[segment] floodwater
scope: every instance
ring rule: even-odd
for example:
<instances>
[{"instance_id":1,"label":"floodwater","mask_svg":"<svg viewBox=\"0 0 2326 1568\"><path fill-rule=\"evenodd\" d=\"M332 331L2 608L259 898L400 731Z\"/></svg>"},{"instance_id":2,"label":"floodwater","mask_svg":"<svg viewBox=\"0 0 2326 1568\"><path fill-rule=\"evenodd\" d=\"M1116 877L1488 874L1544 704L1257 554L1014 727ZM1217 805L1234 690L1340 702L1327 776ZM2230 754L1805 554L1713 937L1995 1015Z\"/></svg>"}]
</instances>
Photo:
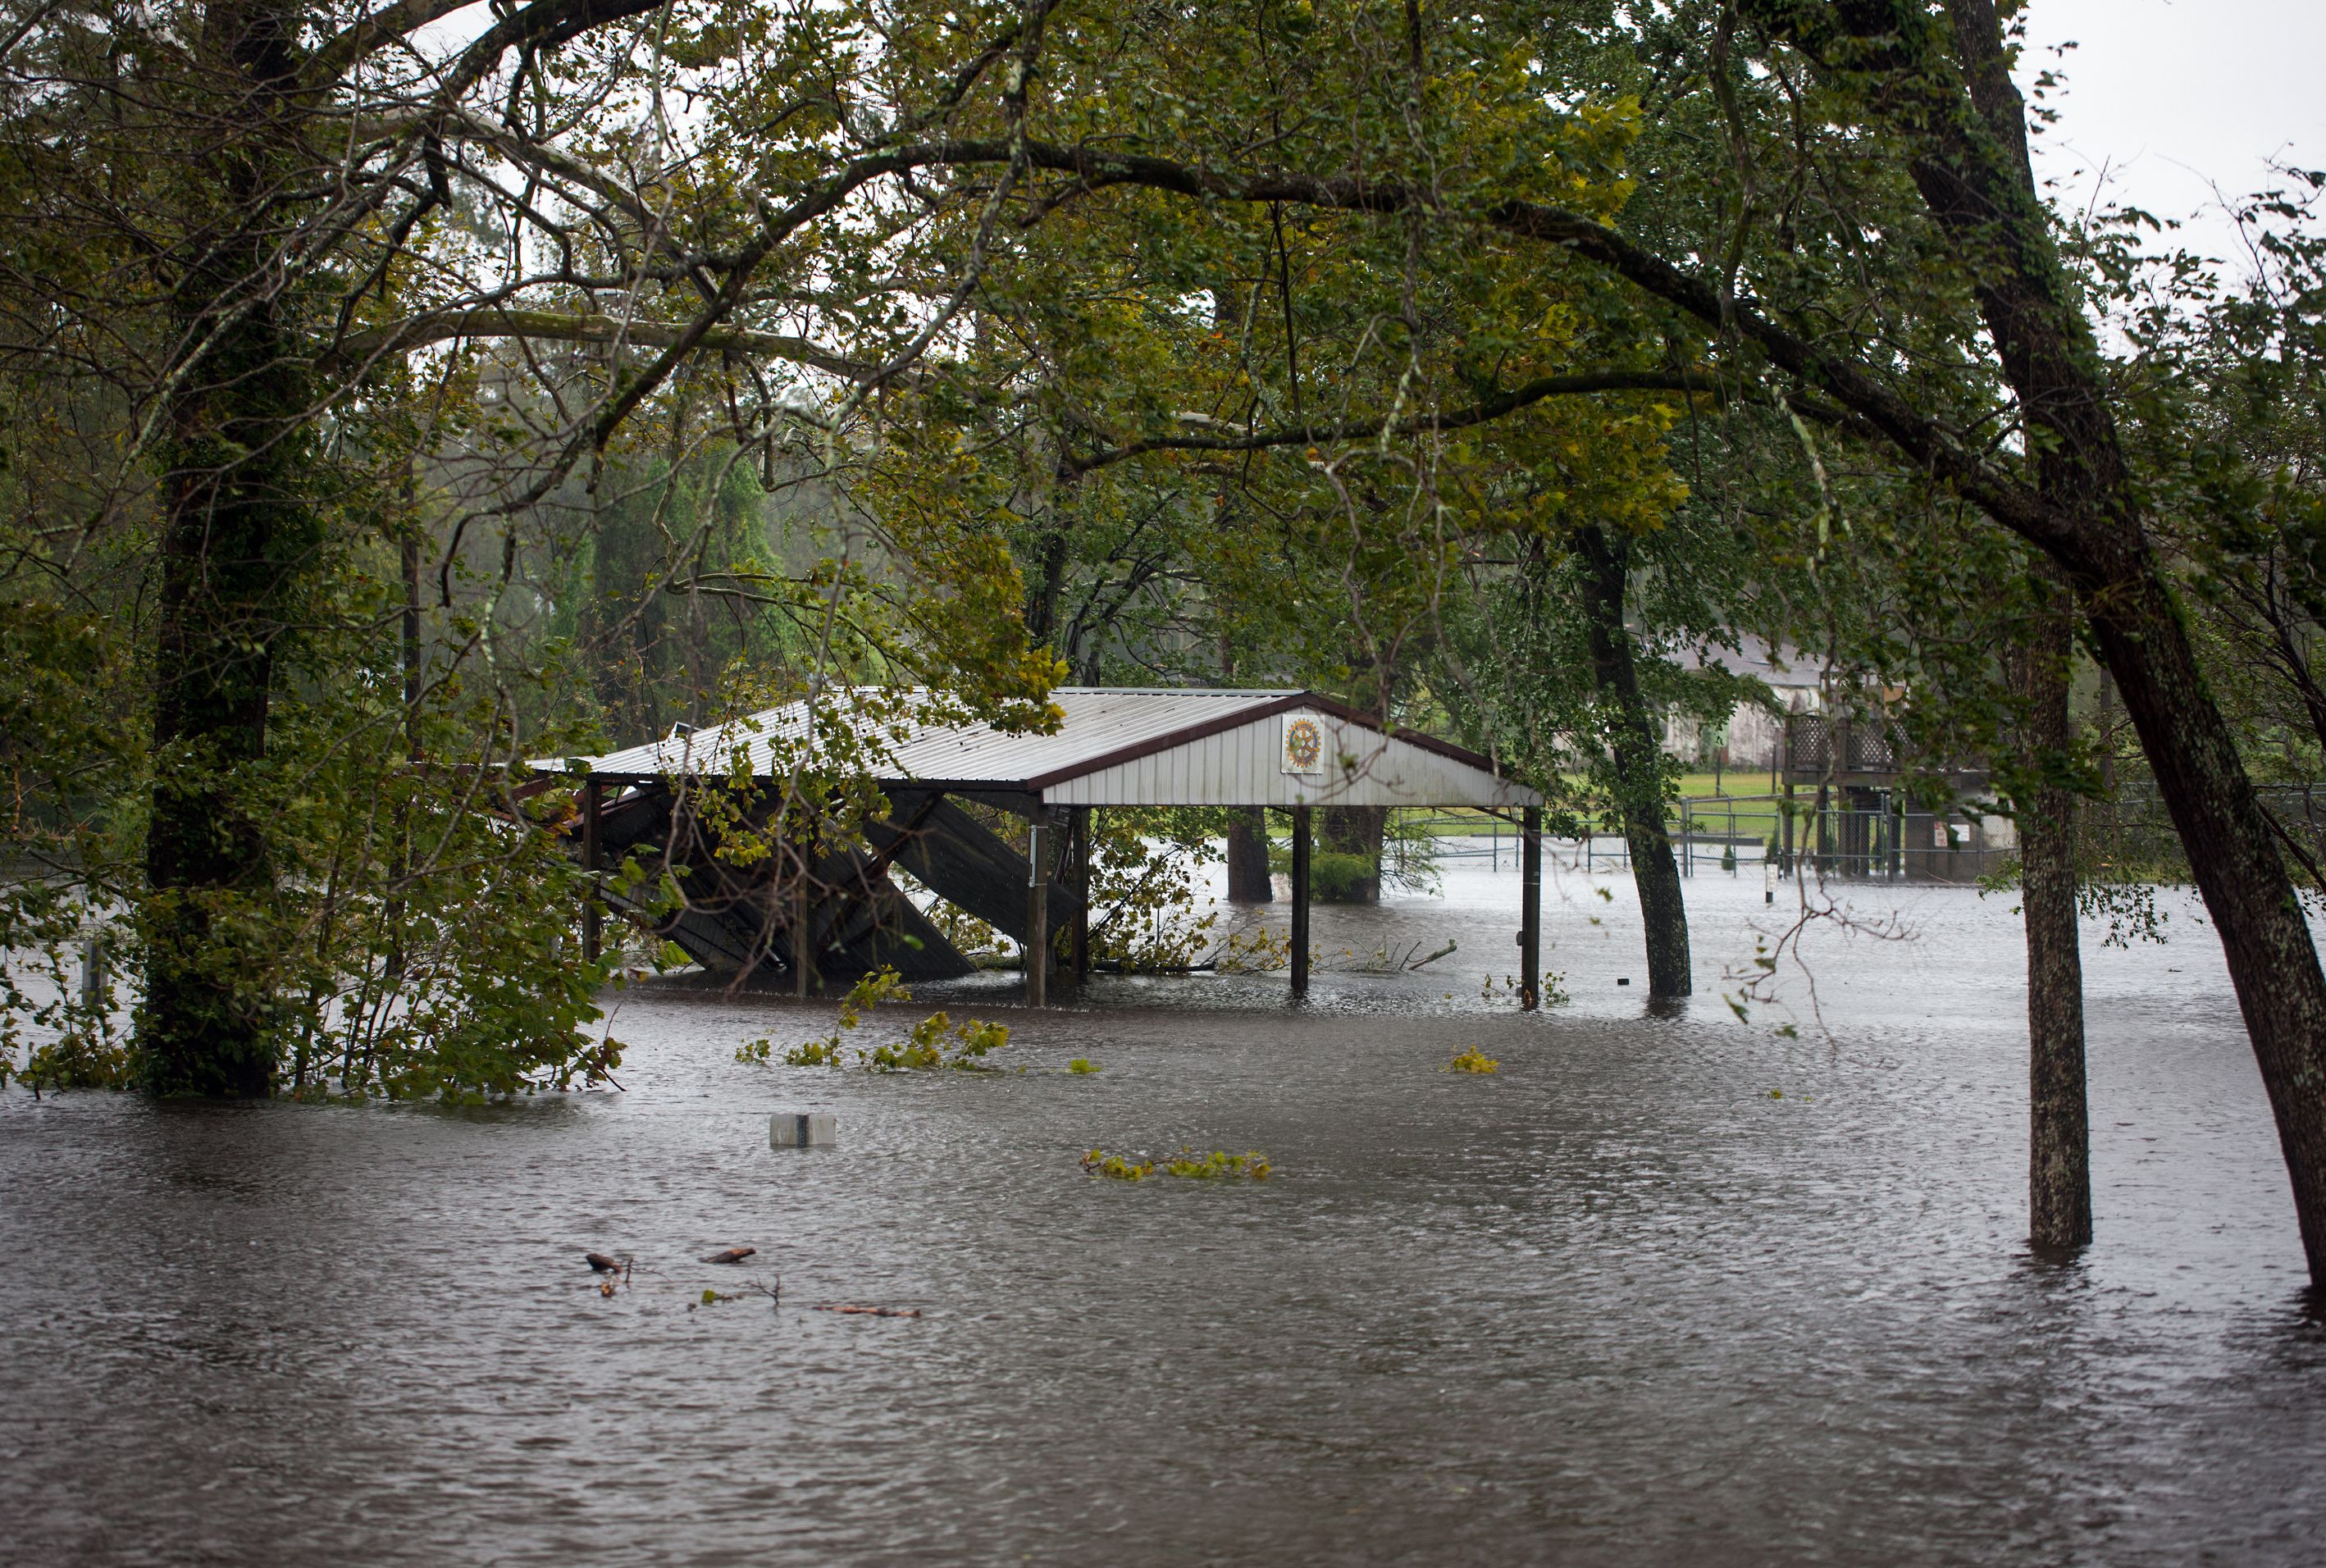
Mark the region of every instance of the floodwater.
<instances>
[{"instance_id":1,"label":"floodwater","mask_svg":"<svg viewBox=\"0 0 2326 1568\"><path fill-rule=\"evenodd\" d=\"M1505 864L1449 869L1442 896L1317 916L1328 948L1456 952L1400 977L1331 971L1296 1009L1279 975L1101 982L1080 1007L1022 1016L998 1073L890 1076L737 1063L739 1042L820 1032L831 1009L653 982L620 997L626 1089L494 1109L161 1107L122 1097L0 1095L0 1556L24 1563L1128 1562L2310 1563L2326 1557L2326 1330L2308 1300L2275 1138L2211 933L2174 901L2169 946L2114 950L2088 932L2098 1243L2068 1266L2027 1256L2019 947L2009 901L1951 888L1838 888L1863 917L1902 915L1907 935L1817 925L1781 1007L1733 1016L1720 978L1782 923L1754 870L1690 881L1700 996L1673 1016L1648 1016L1628 883L1562 870L1549 891L1549 954L1575 1000L1523 1016L1483 982L1513 966L1517 880ZM1077 1166L1085 1149L1163 1150L1265 1150L1280 1173L1268 1183L1096 1182ZM835 1111L836 1150L771 1151L765 1119L776 1109ZM955 1016L1012 1008L1009 979L988 975L942 996ZM601 1296L585 1248L635 1258L629 1286ZM1442 1071L1467 1045L1502 1061L1493 1077ZM832 1314L833 1304L918 1309L919 1318ZM759 1250L731 1269L694 1261L730 1244Z\"/></svg>"}]
</instances>

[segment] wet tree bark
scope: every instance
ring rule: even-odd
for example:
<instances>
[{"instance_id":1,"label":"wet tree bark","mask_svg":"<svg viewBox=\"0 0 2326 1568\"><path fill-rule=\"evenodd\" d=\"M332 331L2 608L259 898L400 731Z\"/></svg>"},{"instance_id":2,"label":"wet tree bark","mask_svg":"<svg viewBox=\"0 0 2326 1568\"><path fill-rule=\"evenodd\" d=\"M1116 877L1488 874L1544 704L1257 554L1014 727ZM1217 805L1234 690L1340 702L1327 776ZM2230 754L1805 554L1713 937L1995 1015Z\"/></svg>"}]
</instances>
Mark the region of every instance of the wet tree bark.
<instances>
[{"instance_id":1,"label":"wet tree bark","mask_svg":"<svg viewBox=\"0 0 2326 1568\"><path fill-rule=\"evenodd\" d=\"M403 725L406 761L417 765L423 756L421 701L423 691L420 523L416 509L417 483L408 466L396 519L403 598L400 617L399 652L402 678ZM411 805L408 800L398 800L391 836L395 848L390 870L391 893L382 916L390 944L385 966L390 983L401 981L406 964L404 929L406 905L401 892L412 867ZM302 1047L297 1082L304 1086L305 1063Z\"/></svg>"},{"instance_id":2,"label":"wet tree bark","mask_svg":"<svg viewBox=\"0 0 2326 1568\"><path fill-rule=\"evenodd\" d=\"M2055 516L2047 549L2074 588L2152 766L2217 928L2276 1120L2312 1285L2326 1285L2326 979L2280 852L2240 757L2233 733L2201 675L2182 613L2143 528L2097 351L2070 282L2054 255L2028 161L2024 105L2014 82L1994 0L1947 0L1953 43L1976 116L1967 125L1920 96L1892 108L1923 144L1911 172L1931 211L1973 255L1981 313L1996 343L2006 378L2039 439L2031 441L2038 489ZM1850 5L1840 8L1849 25L1887 31L1893 23Z\"/></svg>"},{"instance_id":3,"label":"wet tree bark","mask_svg":"<svg viewBox=\"0 0 2326 1568\"><path fill-rule=\"evenodd\" d=\"M2030 1049L2030 1239L2041 1252L2065 1253L2089 1245L2092 1233L2085 1039L2077 901L2076 795L2055 783L2031 785L2019 813ZM2032 774L2065 755L2070 742L2069 671L2072 630L2064 614L2045 617L2030 644L2014 652L2015 682L2030 708L2021 761Z\"/></svg>"},{"instance_id":4,"label":"wet tree bark","mask_svg":"<svg viewBox=\"0 0 2326 1568\"><path fill-rule=\"evenodd\" d=\"M1057 629L1058 608L1063 591L1068 555L1066 524L1055 511L1046 522L1035 550L1036 570L1030 576L1024 617L1029 642L1038 646L1051 642ZM1052 653L1064 658L1068 651L1053 646Z\"/></svg>"},{"instance_id":5,"label":"wet tree bark","mask_svg":"<svg viewBox=\"0 0 2326 1568\"><path fill-rule=\"evenodd\" d=\"M1269 860L1269 845L1264 810L1258 807L1229 809L1226 831L1227 896L1231 903L1269 903L1273 901L1272 878Z\"/></svg>"},{"instance_id":6,"label":"wet tree bark","mask_svg":"<svg viewBox=\"0 0 2326 1568\"><path fill-rule=\"evenodd\" d=\"M1576 542L1581 573L1585 617L1606 742L1614 759L1618 804L1642 914L1651 998L1685 997L1692 992L1692 974L1686 909L1678 864L1666 826L1658 739L1653 719L1642 695L1624 613L1629 553L1626 541L1609 536L1595 524L1577 532Z\"/></svg>"},{"instance_id":7,"label":"wet tree bark","mask_svg":"<svg viewBox=\"0 0 2326 1568\"><path fill-rule=\"evenodd\" d=\"M652 490L639 491L637 475L612 459L592 459L599 466L593 484L592 627L601 651L595 663L599 694L618 741L624 745L656 739L665 733L664 705L668 659L666 597L658 585L671 574L664 531L656 524Z\"/></svg>"},{"instance_id":8,"label":"wet tree bark","mask_svg":"<svg viewBox=\"0 0 2326 1568\"><path fill-rule=\"evenodd\" d=\"M1337 806L1323 808L1319 826L1319 849L1334 854L1356 858L1370 868L1368 872L1335 885L1330 901L1346 904L1379 904L1381 895L1381 871L1386 832L1387 807Z\"/></svg>"},{"instance_id":9,"label":"wet tree bark","mask_svg":"<svg viewBox=\"0 0 2326 1568\"><path fill-rule=\"evenodd\" d=\"M247 1L208 7L198 43L216 104L206 202L188 211L187 253L172 308L178 342L200 345L170 399L159 572L154 770L145 859L148 895L139 915L146 975L136 1033L140 1078L160 1093L261 1098L272 1091L276 1067L271 955L251 946L265 923L244 913L271 895L274 877L251 796L265 758L272 674L295 585L317 542L317 515L300 493L307 385L270 220L295 141L296 16L293 8Z\"/></svg>"}]
</instances>

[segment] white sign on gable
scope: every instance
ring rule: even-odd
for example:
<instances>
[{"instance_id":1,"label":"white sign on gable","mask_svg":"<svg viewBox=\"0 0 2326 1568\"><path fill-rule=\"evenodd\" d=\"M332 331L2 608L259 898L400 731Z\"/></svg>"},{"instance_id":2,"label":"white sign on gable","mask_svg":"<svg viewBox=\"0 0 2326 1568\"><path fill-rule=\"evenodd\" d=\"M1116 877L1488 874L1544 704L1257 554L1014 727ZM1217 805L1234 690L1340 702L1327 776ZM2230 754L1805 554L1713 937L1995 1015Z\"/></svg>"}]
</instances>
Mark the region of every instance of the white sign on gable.
<instances>
[{"instance_id":1,"label":"white sign on gable","mask_svg":"<svg viewBox=\"0 0 2326 1568\"><path fill-rule=\"evenodd\" d=\"M1281 720L1281 771L1288 775L1311 775L1324 774L1326 736L1321 722L1313 714L1285 714Z\"/></svg>"}]
</instances>

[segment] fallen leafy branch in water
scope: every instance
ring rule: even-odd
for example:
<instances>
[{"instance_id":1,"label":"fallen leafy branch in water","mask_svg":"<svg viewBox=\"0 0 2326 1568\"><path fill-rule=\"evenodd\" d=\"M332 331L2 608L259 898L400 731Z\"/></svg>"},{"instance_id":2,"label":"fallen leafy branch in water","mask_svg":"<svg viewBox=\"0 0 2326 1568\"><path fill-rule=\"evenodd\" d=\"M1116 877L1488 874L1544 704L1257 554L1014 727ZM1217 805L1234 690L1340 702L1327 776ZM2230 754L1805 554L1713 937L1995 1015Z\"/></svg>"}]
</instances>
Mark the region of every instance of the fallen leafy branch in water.
<instances>
[{"instance_id":1,"label":"fallen leafy branch in water","mask_svg":"<svg viewBox=\"0 0 2326 1568\"><path fill-rule=\"evenodd\" d=\"M1262 926L1249 931L1230 932L1210 958L1209 966L1223 973L1245 973L1262 972L1289 968L1290 961L1289 934Z\"/></svg>"},{"instance_id":2,"label":"fallen leafy branch in water","mask_svg":"<svg viewBox=\"0 0 2326 1568\"><path fill-rule=\"evenodd\" d=\"M1265 1181L1273 1174L1274 1167L1265 1155L1255 1150L1238 1156L1217 1149L1203 1155L1184 1146L1177 1155L1164 1160L1160 1166L1167 1175L1198 1180L1241 1177ZM1133 1182L1140 1181L1156 1173L1156 1161L1129 1159L1093 1148L1084 1156L1080 1164L1091 1176Z\"/></svg>"},{"instance_id":3,"label":"fallen leafy branch in water","mask_svg":"<svg viewBox=\"0 0 2326 1568\"><path fill-rule=\"evenodd\" d=\"M921 1318L924 1314L920 1309L903 1309L889 1307L847 1304L821 1304L811 1309L842 1314L907 1318Z\"/></svg>"},{"instance_id":4,"label":"fallen leafy branch in water","mask_svg":"<svg viewBox=\"0 0 2326 1568\"><path fill-rule=\"evenodd\" d=\"M855 1062L866 1072L883 1072L919 1070L986 1071L982 1058L1008 1044L1009 1031L1004 1025L972 1019L956 1025L940 1010L913 1027L905 1041L853 1050ZM911 999L894 970L885 969L859 980L842 1002L834 1032L789 1047L779 1058L784 1065L836 1067L843 1065L843 1043L846 1034L861 1025L865 1011L882 1001ZM776 1057L773 1039L763 1037L737 1047L736 1061L764 1065Z\"/></svg>"},{"instance_id":5,"label":"fallen leafy branch in water","mask_svg":"<svg viewBox=\"0 0 2326 1568\"><path fill-rule=\"evenodd\" d=\"M741 1299L748 1294L763 1296L777 1305L780 1302L780 1276L772 1284L745 1282L733 1291L726 1292L706 1287L698 1301L689 1304L688 1310L693 1312L697 1307Z\"/></svg>"},{"instance_id":6,"label":"fallen leafy branch in water","mask_svg":"<svg viewBox=\"0 0 2326 1568\"><path fill-rule=\"evenodd\" d=\"M1491 1075L1498 1071L1499 1060L1487 1057L1475 1047L1469 1047L1451 1058L1447 1070L1452 1072Z\"/></svg>"},{"instance_id":7,"label":"fallen leafy branch in water","mask_svg":"<svg viewBox=\"0 0 2326 1568\"><path fill-rule=\"evenodd\" d=\"M939 1011L914 1027L907 1041L857 1053L867 1072L887 1072L916 1069L983 1070L983 1056L1007 1044L1009 1032L1006 1025L972 1019L953 1025L946 1013Z\"/></svg>"},{"instance_id":8,"label":"fallen leafy branch in water","mask_svg":"<svg viewBox=\"0 0 2326 1568\"><path fill-rule=\"evenodd\" d=\"M1232 1155L1217 1149L1201 1156L1184 1146L1177 1157L1165 1161L1163 1167L1167 1174L1189 1179L1214 1179L1239 1176L1265 1181L1272 1174L1273 1167L1265 1156L1256 1150L1241 1155Z\"/></svg>"}]
</instances>

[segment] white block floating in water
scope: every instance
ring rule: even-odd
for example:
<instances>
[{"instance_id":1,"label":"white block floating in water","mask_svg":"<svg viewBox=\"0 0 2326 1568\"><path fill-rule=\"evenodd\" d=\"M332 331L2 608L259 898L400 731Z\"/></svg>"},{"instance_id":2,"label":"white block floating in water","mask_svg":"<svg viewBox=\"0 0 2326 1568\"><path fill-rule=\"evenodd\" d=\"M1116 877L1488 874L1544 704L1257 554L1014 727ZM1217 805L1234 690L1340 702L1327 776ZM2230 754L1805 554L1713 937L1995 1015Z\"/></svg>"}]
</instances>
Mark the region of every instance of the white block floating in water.
<instances>
[{"instance_id":1,"label":"white block floating in water","mask_svg":"<svg viewBox=\"0 0 2326 1568\"><path fill-rule=\"evenodd\" d=\"M771 1148L836 1146L835 1118L832 1113L779 1112L770 1116L769 1138Z\"/></svg>"}]
</instances>

